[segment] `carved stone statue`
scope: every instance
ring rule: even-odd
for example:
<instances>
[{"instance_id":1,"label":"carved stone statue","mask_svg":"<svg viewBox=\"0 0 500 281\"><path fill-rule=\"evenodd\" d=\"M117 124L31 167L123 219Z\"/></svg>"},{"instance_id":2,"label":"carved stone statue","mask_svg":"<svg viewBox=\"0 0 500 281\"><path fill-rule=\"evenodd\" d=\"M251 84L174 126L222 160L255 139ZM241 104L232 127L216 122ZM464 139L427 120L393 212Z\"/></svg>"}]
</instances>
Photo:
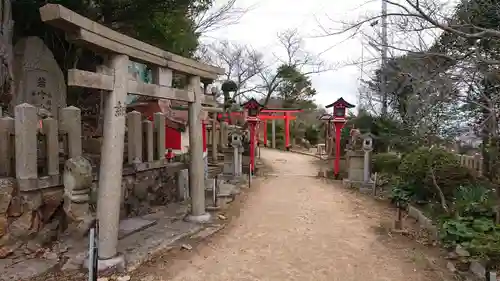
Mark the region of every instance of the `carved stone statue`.
<instances>
[{"instance_id":1,"label":"carved stone statue","mask_svg":"<svg viewBox=\"0 0 500 281\"><path fill-rule=\"evenodd\" d=\"M66 160L63 177L64 189L64 210L69 220L68 231L72 234L80 237L86 234L94 220L94 217L90 210L90 204L92 181L93 180L91 163L85 158L80 156Z\"/></svg>"},{"instance_id":2,"label":"carved stone statue","mask_svg":"<svg viewBox=\"0 0 500 281\"><path fill-rule=\"evenodd\" d=\"M351 139L350 142L350 146L351 150L360 150L361 148L362 143L360 142L360 138L361 134L360 130L354 127L354 125L353 125L350 131L350 135Z\"/></svg>"}]
</instances>

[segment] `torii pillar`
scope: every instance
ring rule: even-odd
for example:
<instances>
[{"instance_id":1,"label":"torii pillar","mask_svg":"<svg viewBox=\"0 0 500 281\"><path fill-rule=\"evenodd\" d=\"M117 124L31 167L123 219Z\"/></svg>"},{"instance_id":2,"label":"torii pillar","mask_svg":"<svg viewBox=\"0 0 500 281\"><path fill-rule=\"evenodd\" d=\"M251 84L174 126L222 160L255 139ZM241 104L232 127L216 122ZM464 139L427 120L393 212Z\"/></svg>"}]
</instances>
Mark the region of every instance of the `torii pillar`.
<instances>
[{"instance_id":1,"label":"torii pillar","mask_svg":"<svg viewBox=\"0 0 500 281\"><path fill-rule=\"evenodd\" d=\"M267 120L264 120L263 123L263 137L264 147L267 147Z\"/></svg>"},{"instance_id":2,"label":"torii pillar","mask_svg":"<svg viewBox=\"0 0 500 281\"><path fill-rule=\"evenodd\" d=\"M289 113L287 112L286 111L285 116L285 150L289 151L290 149L290 135L289 118Z\"/></svg>"},{"instance_id":3,"label":"torii pillar","mask_svg":"<svg viewBox=\"0 0 500 281\"><path fill-rule=\"evenodd\" d=\"M276 148L276 121L274 118L272 121L272 148Z\"/></svg>"}]
</instances>

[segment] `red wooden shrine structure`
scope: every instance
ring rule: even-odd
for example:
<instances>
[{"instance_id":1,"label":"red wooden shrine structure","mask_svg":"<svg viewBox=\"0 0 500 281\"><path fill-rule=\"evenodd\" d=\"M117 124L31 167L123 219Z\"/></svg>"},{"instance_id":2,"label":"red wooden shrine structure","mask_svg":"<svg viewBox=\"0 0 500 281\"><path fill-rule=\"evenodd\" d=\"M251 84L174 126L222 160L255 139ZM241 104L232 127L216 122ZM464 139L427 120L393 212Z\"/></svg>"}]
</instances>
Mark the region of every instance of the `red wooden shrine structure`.
<instances>
[{"instance_id":1,"label":"red wooden shrine structure","mask_svg":"<svg viewBox=\"0 0 500 281\"><path fill-rule=\"evenodd\" d=\"M346 116L346 109L353 108L356 106L345 101L341 96L338 100L331 104L326 106L327 109L333 107L333 113L332 117L328 120L328 124L333 123L335 127L335 133L336 155L334 165L334 172L335 176L338 176L340 168L340 147L341 133L342 129L347 121Z\"/></svg>"},{"instance_id":2,"label":"red wooden shrine structure","mask_svg":"<svg viewBox=\"0 0 500 281\"><path fill-rule=\"evenodd\" d=\"M165 149L173 151L174 153L183 153L183 150L186 143L182 144L184 131L187 129L186 122L187 124L187 110L179 110L174 110L177 116L173 117L167 115L165 129ZM160 112L165 113L168 109L163 105L164 101L152 100L139 100L139 101L129 106L129 107L142 113L144 117L151 121L155 112ZM202 119L202 132L204 157L206 156L207 148L206 121ZM166 155L167 158L175 156L173 155ZM185 136L184 139L188 139Z\"/></svg>"}]
</instances>

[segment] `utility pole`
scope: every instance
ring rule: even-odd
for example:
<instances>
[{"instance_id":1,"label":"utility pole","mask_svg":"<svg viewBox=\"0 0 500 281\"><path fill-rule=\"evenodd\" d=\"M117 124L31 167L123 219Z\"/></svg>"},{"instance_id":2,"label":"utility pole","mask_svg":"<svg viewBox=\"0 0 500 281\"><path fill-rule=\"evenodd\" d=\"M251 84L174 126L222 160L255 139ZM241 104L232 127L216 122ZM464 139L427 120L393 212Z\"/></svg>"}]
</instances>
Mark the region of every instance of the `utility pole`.
<instances>
[{"instance_id":1,"label":"utility pole","mask_svg":"<svg viewBox=\"0 0 500 281\"><path fill-rule=\"evenodd\" d=\"M364 63L364 43L361 39L361 58L360 73L359 84L362 85L363 81ZM358 88L358 105L361 105L362 103L362 89Z\"/></svg>"},{"instance_id":2,"label":"utility pole","mask_svg":"<svg viewBox=\"0 0 500 281\"><path fill-rule=\"evenodd\" d=\"M382 6L381 29L381 40L382 44L381 49L381 74L380 72L381 77L380 90L382 98L382 116L386 116L388 107L387 83L387 79L386 75L387 71L386 67L387 67L388 46L387 31L387 4L386 0L382 0Z\"/></svg>"}]
</instances>

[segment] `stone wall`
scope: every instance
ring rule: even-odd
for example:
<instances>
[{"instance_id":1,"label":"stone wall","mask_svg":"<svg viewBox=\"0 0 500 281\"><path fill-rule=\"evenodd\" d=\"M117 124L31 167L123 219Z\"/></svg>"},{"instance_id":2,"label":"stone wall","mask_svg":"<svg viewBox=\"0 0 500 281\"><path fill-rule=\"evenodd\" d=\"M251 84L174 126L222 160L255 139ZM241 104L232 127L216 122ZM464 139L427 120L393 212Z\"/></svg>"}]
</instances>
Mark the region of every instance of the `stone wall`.
<instances>
[{"instance_id":1,"label":"stone wall","mask_svg":"<svg viewBox=\"0 0 500 281\"><path fill-rule=\"evenodd\" d=\"M5 258L16 250L28 255L35 254L39 249L57 239L67 229L66 215L63 209L63 202L64 190L62 185L48 188L30 191L19 191L15 178L0 178L0 258ZM186 165L174 165L174 167L165 167L134 172L129 169L125 169L122 181L123 195L121 214L122 218L145 215L155 206L164 206L170 203L179 201L179 194L177 186L177 172ZM94 185L92 204L95 211L95 202L98 185L96 181Z\"/></svg>"},{"instance_id":2,"label":"stone wall","mask_svg":"<svg viewBox=\"0 0 500 281\"><path fill-rule=\"evenodd\" d=\"M64 191L61 186L39 190L27 191L20 191L14 178L0 178L0 258L4 258L21 246L30 239L36 243L30 243L30 247L26 249L25 254L33 254L39 248L57 238L59 233L65 228L65 215L62 209ZM38 248L32 245L38 245Z\"/></svg>"},{"instance_id":3,"label":"stone wall","mask_svg":"<svg viewBox=\"0 0 500 281\"><path fill-rule=\"evenodd\" d=\"M140 216L149 213L152 207L157 206L164 206L169 203L179 201L179 195L177 181L176 171L170 171L165 168L160 168L151 170L139 172L135 174L125 175L122 179L122 189L123 203L121 215L123 217Z\"/></svg>"}]
</instances>

